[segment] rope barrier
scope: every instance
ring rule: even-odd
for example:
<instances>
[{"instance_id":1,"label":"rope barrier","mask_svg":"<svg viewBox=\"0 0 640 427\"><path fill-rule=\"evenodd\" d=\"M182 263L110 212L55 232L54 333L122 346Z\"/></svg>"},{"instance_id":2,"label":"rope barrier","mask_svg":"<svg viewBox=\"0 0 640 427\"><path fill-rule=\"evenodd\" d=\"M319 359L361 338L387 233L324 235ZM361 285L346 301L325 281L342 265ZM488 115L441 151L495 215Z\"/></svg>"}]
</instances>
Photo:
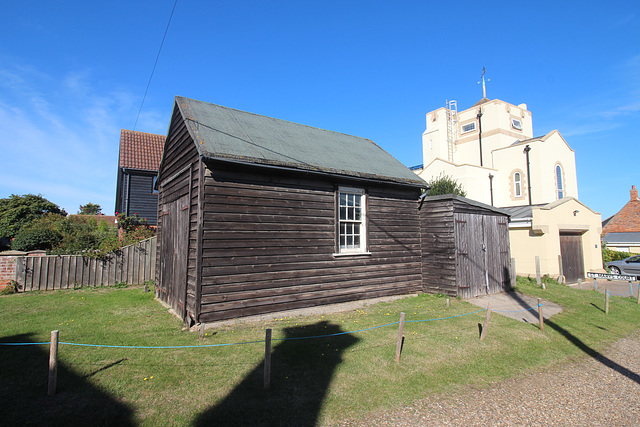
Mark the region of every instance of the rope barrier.
<instances>
[{"instance_id":1,"label":"rope barrier","mask_svg":"<svg viewBox=\"0 0 640 427\"><path fill-rule=\"evenodd\" d=\"M258 340L245 342L231 343L200 345L168 346L138 346L116 345L91 344L64 342L59 342L60 345L65 345L89 347L108 348L135 349L169 349L192 348L200 348L217 347L241 345L262 343L266 340ZM271 341L278 341L297 340L323 338L342 335L364 332L385 327L399 324L399 322L393 322L388 324L357 330L350 331L331 334L302 337L275 338ZM486 310L486 308L473 312L441 318L418 320L414 320L406 321L406 323L412 323L451 319L478 313ZM21 346L50 344L50 342L43 342L39 343L0 343L0 346Z\"/></svg>"}]
</instances>

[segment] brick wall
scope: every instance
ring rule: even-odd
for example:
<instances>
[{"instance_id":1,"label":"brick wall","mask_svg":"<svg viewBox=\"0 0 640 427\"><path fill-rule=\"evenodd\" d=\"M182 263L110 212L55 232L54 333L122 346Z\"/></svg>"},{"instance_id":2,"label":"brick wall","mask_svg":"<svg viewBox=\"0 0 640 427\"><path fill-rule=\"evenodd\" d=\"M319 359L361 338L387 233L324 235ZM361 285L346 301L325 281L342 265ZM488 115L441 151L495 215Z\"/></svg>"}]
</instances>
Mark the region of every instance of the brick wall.
<instances>
[{"instance_id":1,"label":"brick wall","mask_svg":"<svg viewBox=\"0 0 640 427\"><path fill-rule=\"evenodd\" d=\"M0 290L4 289L11 281L15 280L16 270L16 262L17 256L0 256Z\"/></svg>"}]
</instances>

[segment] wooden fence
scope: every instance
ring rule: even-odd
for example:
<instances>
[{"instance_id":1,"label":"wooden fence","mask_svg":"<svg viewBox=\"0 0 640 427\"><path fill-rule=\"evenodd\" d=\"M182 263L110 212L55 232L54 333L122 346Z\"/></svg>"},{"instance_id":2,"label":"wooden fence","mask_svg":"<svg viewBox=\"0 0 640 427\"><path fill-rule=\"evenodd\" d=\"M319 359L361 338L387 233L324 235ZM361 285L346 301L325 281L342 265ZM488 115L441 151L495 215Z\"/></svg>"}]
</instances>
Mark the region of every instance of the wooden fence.
<instances>
[{"instance_id":1,"label":"wooden fence","mask_svg":"<svg viewBox=\"0 0 640 427\"><path fill-rule=\"evenodd\" d=\"M83 286L112 286L118 283L125 282L130 285L136 285L155 278L156 236L136 244L122 248L120 252L111 255L105 259L100 259L78 255L56 255L21 257L17 257L16 274L16 280L20 292L26 291L68 289Z\"/></svg>"}]
</instances>

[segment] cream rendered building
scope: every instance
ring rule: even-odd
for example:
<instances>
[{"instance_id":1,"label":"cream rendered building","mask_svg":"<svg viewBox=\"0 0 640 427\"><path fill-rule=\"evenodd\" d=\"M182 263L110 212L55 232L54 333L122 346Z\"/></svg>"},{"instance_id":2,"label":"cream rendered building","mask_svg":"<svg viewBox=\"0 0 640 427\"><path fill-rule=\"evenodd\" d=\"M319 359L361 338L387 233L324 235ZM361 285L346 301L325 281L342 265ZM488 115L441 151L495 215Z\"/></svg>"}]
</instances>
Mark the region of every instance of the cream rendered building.
<instances>
[{"instance_id":1,"label":"cream rendered building","mask_svg":"<svg viewBox=\"0 0 640 427\"><path fill-rule=\"evenodd\" d=\"M423 169L415 171L427 182L443 174L451 176L461 183L469 198L507 210L512 214L509 233L512 257L516 259L516 269L518 275L536 275L536 256L540 261L541 272L557 278L560 274L560 259L568 282L584 278L586 271L602 270L602 262L600 245L601 217L579 201L575 160L575 153L556 129L543 136L534 137L531 113L525 104L513 105L503 101L484 98L471 108L458 112L455 101L448 102L446 107L427 113L427 125L423 137Z\"/></svg>"}]
</instances>

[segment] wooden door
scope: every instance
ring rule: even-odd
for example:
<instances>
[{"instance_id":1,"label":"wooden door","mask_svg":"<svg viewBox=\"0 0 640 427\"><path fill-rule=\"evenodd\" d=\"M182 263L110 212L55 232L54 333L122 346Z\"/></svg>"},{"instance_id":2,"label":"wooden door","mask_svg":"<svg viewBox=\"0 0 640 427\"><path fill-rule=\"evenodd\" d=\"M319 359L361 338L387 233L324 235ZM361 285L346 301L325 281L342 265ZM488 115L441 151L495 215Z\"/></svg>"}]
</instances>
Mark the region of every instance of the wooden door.
<instances>
[{"instance_id":1,"label":"wooden door","mask_svg":"<svg viewBox=\"0 0 640 427\"><path fill-rule=\"evenodd\" d=\"M162 213L161 248L160 263L161 298L183 317L186 315L185 308L187 273L187 267L189 232L189 197L185 195L177 200L164 204Z\"/></svg>"},{"instance_id":2,"label":"wooden door","mask_svg":"<svg viewBox=\"0 0 640 427\"><path fill-rule=\"evenodd\" d=\"M463 298L469 298L487 294L486 255L486 246L484 240L484 225L481 216L470 214L454 213L455 225L456 255L456 273L458 289L458 295Z\"/></svg>"},{"instance_id":3,"label":"wooden door","mask_svg":"<svg viewBox=\"0 0 640 427\"><path fill-rule=\"evenodd\" d=\"M501 292L509 289L511 285L510 258L510 249L508 235L508 222L507 217L501 216L483 215L484 229L484 239L486 246L486 261L488 292L489 294Z\"/></svg>"},{"instance_id":4,"label":"wooden door","mask_svg":"<svg viewBox=\"0 0 640 427\"><path fill-rule=\"evenodd\" d=\"M580 280L584 279L585 275L582 243L582 237L580 234L570 233L560 233L560 249L564 275L567 283L574 283Z\"/></svg>"}]
</instances>

